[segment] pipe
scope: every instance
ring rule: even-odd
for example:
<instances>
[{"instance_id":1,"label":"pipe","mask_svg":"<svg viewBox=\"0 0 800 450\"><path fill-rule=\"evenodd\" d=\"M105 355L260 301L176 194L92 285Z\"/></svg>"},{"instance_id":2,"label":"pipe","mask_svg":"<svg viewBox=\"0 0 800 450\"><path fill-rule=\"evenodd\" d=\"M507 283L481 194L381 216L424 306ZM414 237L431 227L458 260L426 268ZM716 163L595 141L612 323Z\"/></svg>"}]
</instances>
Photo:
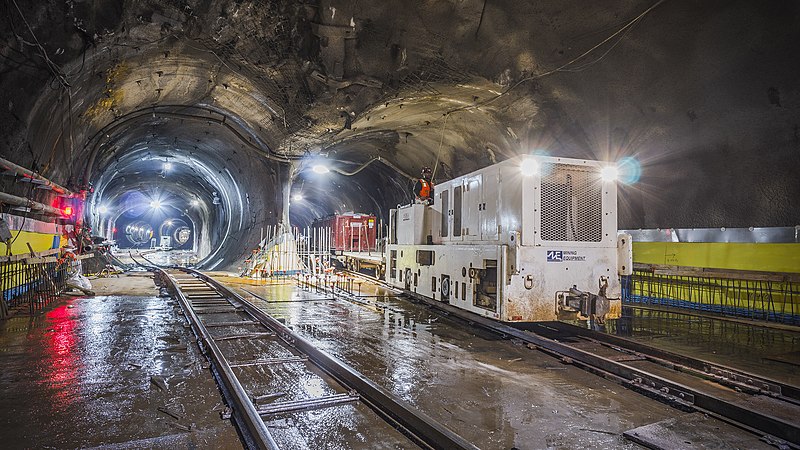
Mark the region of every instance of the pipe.
<instances>
[{"instance_id":1,"label":"pipe","mask_svg":"<svg viewBox=\"0 0 800 450\"><path fill-rule=\"evenodd\" d=\"M51 215L53 216L62 217L63 215L62 211L57 208L34 201L26 198L20 197L3 192L0 192L0 203L1 203L30 208L33 211L41 212L43 214Z\"/></svg>"},{"instance_id":2,"label":"pipe","mask_svg":"<svg viewBox=\"0 0 800 450\"><path fill-rule=\"evenodd\" d=\"M77 197L78 195L64 187L59 185L48 179L26 168L16 164L3 158L0 158L0 165L6 169L18 173L20 173L26 177L37 180L42 181L44 186L48 186L54 191L62 195L72 197Z\"/></svg>"},{"instance_id":3,"label":"pipe","mask_svg":"<svg viewBox=\"0 0 800 450\"><path fill-rule=\"evenodd\" d=\"M330 170L343 175L348 176L352 176L360 172L372 163L376 161L382 162L385 165L392 169L399 174L415 182L418 178L410 175L401 169L396 165L388 160L378 156L369 160L351 172L344 171L340 169L334 168L330 168Z\"/></svg>"}]
</instances>

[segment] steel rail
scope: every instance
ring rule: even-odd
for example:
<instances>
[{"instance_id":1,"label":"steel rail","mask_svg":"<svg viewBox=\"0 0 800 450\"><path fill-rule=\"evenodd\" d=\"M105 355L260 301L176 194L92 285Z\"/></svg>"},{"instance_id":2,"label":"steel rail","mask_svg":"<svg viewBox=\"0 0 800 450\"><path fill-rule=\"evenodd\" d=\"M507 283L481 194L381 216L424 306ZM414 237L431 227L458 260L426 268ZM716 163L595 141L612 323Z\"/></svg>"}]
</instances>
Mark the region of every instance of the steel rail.
<instances>
[{"instance_id":1,"label":"steel rail","mask_svg":"<svg viewBox=\"0 0 800 450\"><path fill-rule=\"evenodd\" d=\"M731 367L663 350L621 337L597 332L562 322L549 322L545 325L561 331L578 335L640 354L647 359L661 364L668 362L674 365L679 365L674 369L699 376L705 376L710 380L725 385L753 391L753 393L766 393L774 396L785 397L786 401L800 403L800 388L789 384L759 375L753 374Z\"/></svg>"},{"instance_id":2,"label":"steel rail","mask_svg":"<svg viewBox=\"0 0 800 450\"><path fill-rule=\"evenodd\" d=\"M450 305L430 299L412 292L398 289L383 282L379 282L392 290L401 292L414 300L418 301L442 312L447 316L455 317L507 338L513 338L528 343L533 347L577 365L591 372L606 375L627 387L675 407L703 412L748 431L768 434L791 443L795 446L800 446L800 422L790 422L764 412L760 412L740 406L719 397L645 371L608 359L551 339L531 333Z\"/></svg>"},{"instance_id":3,"label":"steel rail","mask_svg":"<svg viewBox=\"0 0 800 450\"><path fill-rule=\"evenodd\" d=\"M642 391L648 391L656 398L674 406L681 405L695 408L738 426L757 430L800 446L800 423L787 421L771 415L739 406L716 396L647 372L544 337L520 330L447 304L433 304L434 301L415 295L414 299L421 299L424 303L478 325L483 328L529 343L536 347L601 370L627 381L626 386Z\"/></svg>"},{"instance_id":4,"label":"steel rail","mask_svg":"<svg viewBox=\"0 0 800 450\"><path fill-rule=\"evenodd\" d=\"M185 272L193 274L230 298L234 298L241 304L243 309L255 319L274 331L286 342L305 355L317 366L343 385L358 393L364 403L389 422L400 426L405 433L422 447L436 449L478 449L474 445L422 412L417 410L382 387L376 384L349 366L316 347L273 317L263 311L220 282L194 269L180 268Z\"/></svg>"},{"instance_id":5,"label":"steel rail","mask_svg":"<svg viewBox=\"0 0 800 450\"><path fill-rule=\"evenodd\" d=\"M176 297L190 323L192 329L203 347L207 350L207 354L213 362L218 380L225 389L223 390L233 408L233 414L236 420L249 435L250 440L260 449L271 450L279 450L278 446L265 424L255 406L250 400L246 392L238 380L224 355L216 344L211 334L203 324L192 307L190 302L181 289L178 281L166 271L160 268L153 268L162 275L165 281L169 282Z\"/></svg>"}]
</instances>

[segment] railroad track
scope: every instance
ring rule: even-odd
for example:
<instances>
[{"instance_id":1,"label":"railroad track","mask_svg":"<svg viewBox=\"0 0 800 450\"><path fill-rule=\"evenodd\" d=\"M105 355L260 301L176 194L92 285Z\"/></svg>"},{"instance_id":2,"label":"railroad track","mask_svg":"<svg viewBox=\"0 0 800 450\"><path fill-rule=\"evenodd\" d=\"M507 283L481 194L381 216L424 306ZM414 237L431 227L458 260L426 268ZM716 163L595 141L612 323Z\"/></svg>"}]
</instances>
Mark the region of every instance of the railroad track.
<instances>
[{"instance_id":1,"label":"railroad track","mask_svg":"<svg viewBox=\"0 0 800 450\"><path fill-rule=\"evenodd\" d=\"M299 412L352 405L375 416L368 421L386 422L399 431L398 436L405 440L404 447L414 444L422 448L441 449L476 449L472 444L363 376L342 362L318 349L283 324L217 281L191 269L166 269L148 266L177 300L198 340L199 345L212 364L212 370L230 409L230 413L248 448L273 449L280 448L267 425L268 419ZM277 393L271 383L279 382L281 386L296 386L312 377L322 379L327 385L314 391L329 393L310 397L308 393L293 389ZM255 367L270 368L290 366L294 366L291 371L270 370L272 377L251 370ZM293 374L297 379L274 379L276 373Z\"/></svg>"},{"instance_id":2,"label":"railroad track","mask_svg":"<svg viewBox=\"0 0 800 450\"><path fill-rule=\"evenodd\" d=\"M447 317L456 318L507 338L521 341L532 349L538 350L616 382L635 391L687 412L701 412L766 438L767 442L784 443L793 448L800 448L800 388L791 385L722 365L669 352L626 339L560 322L533 323L513 326L492 320L447 304L416 295L412 292L401 291L412 300L425 304ZM350 272L354 276L361 277L394 291L398 290L373 278Z\"/></svg>"}]
</instances>

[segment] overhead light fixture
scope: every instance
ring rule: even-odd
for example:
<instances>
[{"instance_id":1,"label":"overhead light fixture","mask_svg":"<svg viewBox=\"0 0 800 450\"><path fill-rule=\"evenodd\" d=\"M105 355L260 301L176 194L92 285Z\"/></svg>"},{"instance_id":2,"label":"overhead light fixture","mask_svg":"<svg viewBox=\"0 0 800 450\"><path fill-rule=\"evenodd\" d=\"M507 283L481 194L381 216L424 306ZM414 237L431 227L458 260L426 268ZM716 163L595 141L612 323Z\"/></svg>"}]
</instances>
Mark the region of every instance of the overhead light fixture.
<instances>
[{"instance_id":1,"label":"overhead light fixture","mask_svg":"<svg viewBox=\"0 0 800 450\"><path fill-rule=\"evenodd\" d=\"M619 176L619 171L617 167L612 165L610 165L602 168L600 172L602 180L609 182L612 182L617 180Z\"/></svg>"},{"instance_id":2,"label":"overhead light fixture","mask_svg":"<svg viewBox=\"0 0 800 450\"><path fill-rule=\"evenodd\" d=\"M524 176L532 176L537 173L538 173L539 169L539 162L535 158L531 157L527 157L523 159L520 165L520 170Z\"/></svg>"},{"instance_id":3,"label":"overhead light fixture","mask_svg":"<svg viewBox=\"0 0 800 450\"><path fill-rule=\"evenodd\" d=\"M167 226L171 226L173 224L172 220L167 220L166 223Z\"/></svg>"},{"instance_id":4,"label":"overhead light fixture","mask_svg":"<svg viewBox=\"0 0 800 450\"><path fill-rule=\"evenodd\" d=\"M322 164L318 164L313 166L312 171L318 174L324 174L330 172L330 169L326 166Z\"/></svg>"},{"instance_id":5,"label":"overhead light fixture","mask_svg":"<svg viewBox=\"0 0 800 450\"><path fill-rule=\"evenodd\" d=\"M165 162L163 166L164 171L168 171L172 169L172 164L168 162Z\"/></svg>"},{"instance_id":6,"label":"overhead light fixture","mask_svg":"<svg viewBox=\"0 0 800 450\"><path fill-rule=\"evenodd\" d=\"M298 202L303 200L304 199L303 195L298 193L299 194L294 194L292 198L293 200Z\"/></svg>"},{"instance_id":7,"label":"overhead light fixture","mask_svg":"<svg viewBox=\"0 0 800 450\"><path fill-rule=\"evenodd\" d=\"M191 199L190 205L194 207L199 205L199 201L195 199L193 199L192 201Z\"/></svg>"},{"instance_id":8,"label":"overhead light fixture","mask_svg":"<svg viewBox=\"0 0 800 450\"><path fill-rule=\"evenodd\" d=\"M150 202L150 207L156 210L161 208L161 204L159 200L154 200Z\"/></svg>"},{"instance_id":9,"label":"overhead light fixture","mask_svg":"<svg viewBox=\"0 0 800 450\"><path fill-rule=\"evenodd\" d=\"M105 214L108 212L108 208L106 206L102 205L98 207L98 212L101 214Z\"/></svg>"}]
</instances>

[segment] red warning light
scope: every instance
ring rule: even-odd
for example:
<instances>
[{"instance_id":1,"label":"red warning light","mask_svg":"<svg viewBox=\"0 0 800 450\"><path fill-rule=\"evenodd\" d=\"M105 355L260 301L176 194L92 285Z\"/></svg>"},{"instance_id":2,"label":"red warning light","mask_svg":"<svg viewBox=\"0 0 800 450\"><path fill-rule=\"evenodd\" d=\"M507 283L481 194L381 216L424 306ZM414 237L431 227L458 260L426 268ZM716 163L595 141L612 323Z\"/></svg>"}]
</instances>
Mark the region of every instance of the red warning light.
<instances>
[{"instance_id":1,"label":"red warning light","mask_svg":"<svg viewBox=\"0 0 800 450\"><path fill-rule=\"evenodd\" d=\"M117 229L115 226L112 230L112 233L116 234L117 233Z\"/></svg>"},{"instance_id":2,"label":"red warning light","mask_svg":"<svg viewBox=\"0 0 800 450\"><path fill-rule=\"evenodd\" d=\"M64 216L71 216L73 212L73 208L70 206L68 206L63 209Z\"/></svg>"}]
</instances>

